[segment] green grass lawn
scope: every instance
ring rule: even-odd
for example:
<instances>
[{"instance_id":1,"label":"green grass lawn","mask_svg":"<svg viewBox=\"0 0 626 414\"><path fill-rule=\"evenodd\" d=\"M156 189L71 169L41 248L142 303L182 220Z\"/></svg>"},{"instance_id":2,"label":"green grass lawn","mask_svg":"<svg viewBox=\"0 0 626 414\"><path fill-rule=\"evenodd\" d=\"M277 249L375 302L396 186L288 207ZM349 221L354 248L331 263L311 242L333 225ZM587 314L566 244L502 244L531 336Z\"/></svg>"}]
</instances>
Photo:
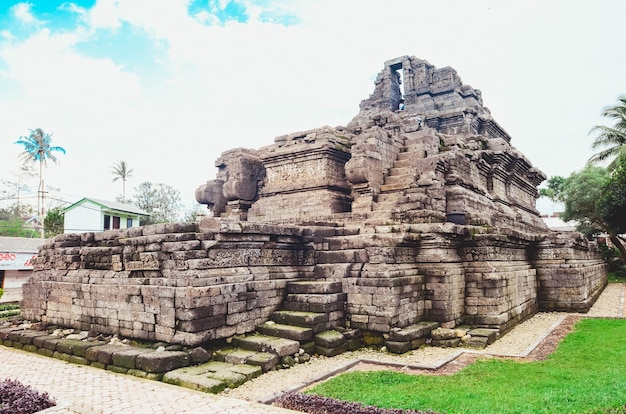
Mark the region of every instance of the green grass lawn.
<instances>
[{"instance_id":1,"label":"green grass lawn","mask_svg":"<svg viewBox=\"0 0 626 414\"><path fill-rule=\"evenodd\" d=\"M519 362L507 360L489 359L481 360L450 376L411 375L388 371L346 373L316 386L309 392L329 397L387 408L399 408L421 410L429 409L440 412L453 413L584 413L606 408L626 405L626 320L608 319L584 319L577 324L574 331L563 340L556 351L547 360L532 362Z\"/></svg>"}]
</instances>

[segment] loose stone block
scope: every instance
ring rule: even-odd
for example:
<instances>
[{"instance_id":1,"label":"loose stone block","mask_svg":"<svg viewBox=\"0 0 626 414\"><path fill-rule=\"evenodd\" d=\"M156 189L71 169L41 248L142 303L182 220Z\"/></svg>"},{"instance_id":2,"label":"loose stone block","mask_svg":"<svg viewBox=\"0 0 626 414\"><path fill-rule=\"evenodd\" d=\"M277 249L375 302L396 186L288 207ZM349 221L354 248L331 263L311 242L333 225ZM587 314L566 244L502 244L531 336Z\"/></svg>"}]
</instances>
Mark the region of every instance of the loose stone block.
<instances>
[{"instance_id":1,"label":"loose stone block","mask_svg":"<svg viewBox=\"0 0 626 414\"><path fill-rule=\"evenodd\" d=\"M345 337L339 332L331 330L327 330L319 333L315 335L314 340L315 344L327 348L335 348L340 346L346 343Z\"/></svg>"},{"instance_id":2,"label":"loose stone block","mask_svg":"<svg viewBox=\"0 0 626 414\"><path fill-rule=\"evenodd\" d=\"M136 363L137 356L148 351L139 350L130 348L132 349L127 349L119 350L115 351L112 356L112 364L116 366L128 369L133 369L137 368Z\"/></svg>"},{"instance_id":3,"label":"loose stone block","mask_svg":"<svg viewBox=\"0 0 626 414\"><path fill-rule=\"evenodd\" d=\"M142 370L148 373L162 373L183 367L188 366L190 362L190 358L188 353L183 351L165 351L163 352L156 352L142 353L137 355L135 363L137 369Z\"/></svg>"}]
</instances>

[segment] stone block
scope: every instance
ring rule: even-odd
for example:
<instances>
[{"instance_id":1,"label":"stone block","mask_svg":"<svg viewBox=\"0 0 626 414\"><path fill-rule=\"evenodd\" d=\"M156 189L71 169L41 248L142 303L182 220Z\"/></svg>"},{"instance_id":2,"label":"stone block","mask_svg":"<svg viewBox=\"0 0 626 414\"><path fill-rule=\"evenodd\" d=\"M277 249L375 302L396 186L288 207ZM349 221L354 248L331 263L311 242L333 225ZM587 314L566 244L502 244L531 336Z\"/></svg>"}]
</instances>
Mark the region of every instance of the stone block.
<instances>
[{"instance_id":1,"label":"stone block","mask_svg":"<svg viewBox=\"0 0 626 414\"><path fill-rule=\"evenodd\" d=\"M480 349L484 349L485 348L489 345L487 337L475 336L469 336L469 337L462 339L463 346L470 348Z\"/></svg>"},{"instance_id":2,"label":"stone block","mask_svg":"<svg viewBox=\"0 0 626 414\"><path fill-rule=\"evenodd\" d=\"M288 339L274 337L262 335L253 335L239 339L238 344L241 348L251 350L262 352L270 352L279 355L279 356L292 355L298 352L300 348L299 342Z\"/></svg>"},{"instance_id":3,"label":"stone block","mask_svg":"<svg viewBox=\"0 0 626 414\"><path fill-rule=\"evenodd\" d=\"M431 342L432 347L433 346L445 348L457 347L460 344L461 340L460 338L456 338L452 339L444 339L436 340L434 338Z\"/></svg>"},{"instance_id":4,"label":"stone block","mask_svg":"<svg viewBox=\"0 0 626 414\"><path fill-rule=\"evenodd\" d=\"M44 356L48 357L52 357L55 351L49 349L43 348L38 348L37 353Z\"/></svg>"},{"instance_id":5,"label":"stone block","mask_svg":"<svg viewBox=\"0 0 626 414\"><path fill-rule=\"evenodd\" d=\"M332 330L328 330L319 333L315 335L314 340L315 344L322 347L329 348L335 348L340 346L346 343L345 337L339 332Z\"/></svg>"},{"instance_id":6,"label":"stone block","mask_svg":"<svg viewBox=\"0 0 626 414\"><path fill-rule=\"evenodd\" d=\"M191 365L195 365L204 363L208 362L211 358L212 354L208 351L201 347L195 347L189 352L190 362Z\"/></svg>"},{"instance_id":7,"label":"stone block","mask_svg":"<svg viewBox=\"0 0 626 414\"><path fill-rule=\"evenodd\" d=\"M145 352L137 355L135 363L137 369L139 369L149 373L162 373L190 365L190 357L188 353L183 351L170 351L158 352L154 352Z\"/></svg>"},{"instance_id":8,"label":"stone block","mask_svg":"<svg viewBox=\"0 0 626 414\"><path fill-rule=\"evenodd\" d=\"M349 343L345 342L344 343L336 347L330 348L318 345L315 346L315 351L317 354L326 356L331 357L338 355L347 351L348 349L348 344Z\"/></svg>"},{"instance_id":9,"label":"stone block","mask_svg":"<svg viewBox=\"0 0 626 414\"><path fill-rule=\"evenodd\" d=\"M112 364L116 366L128 369L136 369L136 360L137 356L148 351L132 348L128 348L126 349L118 350L113 353L112 358Z\"/></svg>"},{"instance_id":10,"label":"stone block","mask_svg":"<svg viewBox=\"0 0 626 414\"><path fill-rule=\"evenodd\" d=\"M80 356L74 355L70 355L68 362L75 364L82 365L89 365L89 361L85 358Z\"/></svg>"},{"instance_id":11,"label":"stone block","mask_svg":"<svg viewBox=\"0 0 626 414\"><path fill-rule=\"evenodd\" d=\"M204 375L198 370L194 370L190 368L182 368L165 373L163 377L163 382L196 390L204 392L216 394L224 390L227 386L226 382L221 380ZM203 367L201 365L197 367Z\"/></svg>"},{"instance_id":12,"label":"stone block","mask_svg":"<svg viewBox=\"0 0 626 414\"><path fill-rule=\"evenodd\" d=\"M408 352L411 348L411 343L409 342L403 342L387 340L385 343L386 348L387 347L388 351L393 353L400 354Z\"/></svg>"},{"instance_id":13,"label":"stone block","mask_svg":"<svg viewBox=\"0 0 626 414\"><path fill-rule=\"evenodd\" d=\"M486 338L487 345L491 344L495 342L499 334L499 330L495 329L479 328L481 329L473 329L468 331L468 334L472 337L482 337Z\"/></svg>"},{"instance_id":14,"label":"stone block","mask_svg":"<svg viewBox=\"0 0 626 414\"><path fill-rule=\"evenodd\" d=\"M128 368L118 366L114 365L108 365L107 367L106 365L106 370L110 370L109 371L121 374L127 374L129 370Z\"/></svg>"},{"instance_id":15,"label":"stone block","mask_svg":"<svg viewBox=\"0 0 626 414\"><path fill-rule=\"evenodd\" d=\"M81 357L84 357L87 349L91 347L104 344L101 342L88 342L79 340L71 339L63 339L57 343L56 349L60 352L71 354Z\"/></svg>"}]
</instances>

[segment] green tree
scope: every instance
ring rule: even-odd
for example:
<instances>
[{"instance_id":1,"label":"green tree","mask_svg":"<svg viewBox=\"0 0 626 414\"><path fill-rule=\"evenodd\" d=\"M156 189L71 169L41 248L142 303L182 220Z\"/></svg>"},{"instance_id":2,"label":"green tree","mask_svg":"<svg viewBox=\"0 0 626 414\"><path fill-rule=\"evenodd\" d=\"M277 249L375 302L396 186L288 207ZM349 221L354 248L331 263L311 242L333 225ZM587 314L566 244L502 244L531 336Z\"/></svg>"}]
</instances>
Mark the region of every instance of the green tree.
<instances>
[{"instance_id":1,"label":"green tree","mask_svg":"<svg viewBox=\"0 0 626 414\"><path fill-rule=\"evenodd\" d=\"M127 162L121 160L117 162L112 166L112 172L114 176L113 182L119 181L117 180L122 180L123 185L122 202L124 203L126 202L125 189L126 182L129 177L132 177L133 170L128 168Z\"/></svg>"},{"instance_id":2,"label":"green tree","mask_svg":"<svg viewBox=\"0 0 626 414\"><path fill-rule=\"evenodd\" d=\"M578 221L577 230L589 237L599 233L606 233L620 253L620 260L625 263L626 251L618 235L626 230L623 216L626 212L626 196L624 188L626 184L626 175L622 166L626 167L626 159L622 159L616 166L615 170L609 174L606 169L589 165L579 172L573 174L567 178L563 188L562 198L565 204L565 210L561 216L564 221L573 220Z\"/></svg>"},{"instance_id":3,"label":"green tree","mask_svg":"<svg viewBox=\"0 0 626 414\"><path fill-rule=\"evenodd\" d=\"M0 236L13 237L18 237L33 238L37 237L38 233L36 230L29 228L24 227L24 221L19 217L11 216L13 217L1 216L0 219Z\"/></svg>"},{"instance_id":4,"label":"green tree","mask_svg":"<svg viewBox=\"0 0 626 414\"><path fill-rule=\"evenodd\" d=\"M616 162L619 158L626 157L626 96L620 96L616 105L603 109L602 116L606 117L615 121L615 124L611 127L602 125L596 126L591 129L590 134L598 133L592 145L593 150L602 149L590 158L589 162L593 164L611 160L608 166L609 171L616 167Z\"/></svg>"},{"instance_id":5,"label":"green tree","mask_svg":"<svg viewBox=\"0 0 626 414\"><path fill-rule=\"evenodd\" d=\"M575 220L578 222L577 229L585 234L589 237L593 235L606 230L606 226L595 205L602 195L602 189L608 178L608 174L605 168L588 165L582 171L573 173L566 180L563 186L562 197L564 201L565 207L564 211L561 217L564 221Z\"/></svg>"},{"instance_id":6,"label":"green tree","mask_svg":"<svg viewBox=\"0 0 626 414\"><path fill-rule=\"evenodd\" d=\"M32 217L34 212L31 206L17 202L16 202L6 207L0 208L0 236L17 237L24 237L31 238L37 236L37 231L32 228L27 227L25 221L24 221L26 217Z\"/></svg>"},{"instance_id":7,"label":"green tree","mask_svg":"<svg viewBox=\"0 0 626 414\"><path fill-rule=\"evenodd\" d=\"M135 188L134 200L134 204L152 215L148 218L140 223L142 225L169 222L175 222L179 221L179 216L182 205L179 191L167 185L160 183L154 184L150 182L144 182Z\"/></svg>"},{"instance_id":8,"label":"green tree","mask_svg":"<svg viewBox=\"0 0 626 414\"><path fill-rule=\"evenodd\" d=\"M555 202L563 202L562 196L563 190L566 180L566 178L559 176L552 176L547 180L546 184L547 188L540 188L539 191L540 195L546 197Z\"/></svg>"},{"instance_id":9,"label":"green tree","mask_svg":"<svg viewBox=\"0 0 626 414\"><path fill-rule=\"evenodd\" d=\"M30 135L21 137L15 143L24 146L24 151L20 156L25 164L39 162L39 174L38 205L37 212L43 220L44 214L43 210L44 206L44 193L43 170L43 166L47 166L47 160L50 159L56 163L58 161L54 154L55 152L66 153L65 149L61 147L51 145L52 135L44 132L40 127L30 131ZM42 236L43 238L43 229Z\"/></svg>"},{"instance_id":10,"label":"green tree","mask_svg":"<svg viewBox=\"0 0 626 414\"><path fill-rule=\"evenodd\" d=\"M49 210L44 220L45 236L47 238L53 237L64 232L64 216L62 207L56 207Z\"/></svg>"},{"instance_id":11,"label":"green tree","mask_svg":"<svg viewBox=\"0 0 626 414\"><path fill-rule=\"evenodd\" d=\"M624 239L622 235L626 233L626 157L622 157L616 162L608 180L602 188L602 194L597 203L597 209L607 227L610 231L608 232L614 245L619 251L623 262L626 264L626 249L622 243Z\"/></svg>"}]
</instances>

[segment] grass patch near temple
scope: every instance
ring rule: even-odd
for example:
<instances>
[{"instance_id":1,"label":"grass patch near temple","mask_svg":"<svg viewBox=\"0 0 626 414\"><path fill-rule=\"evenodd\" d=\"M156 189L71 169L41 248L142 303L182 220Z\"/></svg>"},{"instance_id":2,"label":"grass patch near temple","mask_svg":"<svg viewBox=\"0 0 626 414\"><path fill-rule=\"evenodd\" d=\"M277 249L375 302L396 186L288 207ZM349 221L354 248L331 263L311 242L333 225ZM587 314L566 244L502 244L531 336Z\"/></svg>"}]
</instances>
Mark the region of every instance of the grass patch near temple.
<instances>
[{"instance_id":1,"label":"grass patch near temple","mask_svg":"<svg viewBox=\"0 0 626 414\"><path fill-rule=\"evenodd\" d=\"M608 273L608 281L611 283L625 283L626 281L626 266L622 266Z\"/></svg>"},{"instance_id":2,"label":"grass patch near temple","mask_svg":"<svg viewBox=\"0 0 626 414\"><path fill-rule=\"evenodd\" d=\"M583 319L577 323L573 331L559 345L556 351L545 360L532 362L523 362L499 359L482 359L449 376L413 375L390 371L350 372L331 379L314 387L309 393L381 407L421 410L431 409L438 412L455 413L601 413L605 409L624 406L626 402L626 319Z\"/></svg>"}]
</instances>

